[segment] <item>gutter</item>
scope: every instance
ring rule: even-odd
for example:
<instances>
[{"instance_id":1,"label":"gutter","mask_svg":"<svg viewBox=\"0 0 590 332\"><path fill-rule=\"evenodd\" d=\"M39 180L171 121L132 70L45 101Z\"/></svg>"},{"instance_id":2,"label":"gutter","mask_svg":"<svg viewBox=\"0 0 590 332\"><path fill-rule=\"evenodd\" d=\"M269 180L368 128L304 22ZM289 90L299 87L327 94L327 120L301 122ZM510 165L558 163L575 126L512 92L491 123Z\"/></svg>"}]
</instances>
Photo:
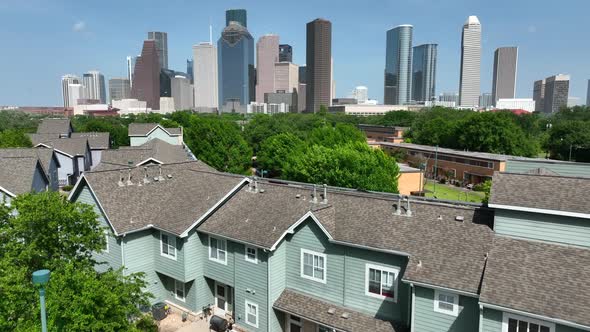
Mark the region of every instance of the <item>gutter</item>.
<instances>
[{"instance_id":1,"label":"gutter","mask_svg":"<svg viewBox=\"0 0 590 332\"><path fill-rule=\"evenodd\" d=\"M402 282L410 284L412 287L415 285L427 288L435 289L454 293L461 295L466 296L477 298L479 298L479 294L473 293L468 292L455 289L431 284L414 281L406 279L402 279Z\"/></svg>"}]
</instances>

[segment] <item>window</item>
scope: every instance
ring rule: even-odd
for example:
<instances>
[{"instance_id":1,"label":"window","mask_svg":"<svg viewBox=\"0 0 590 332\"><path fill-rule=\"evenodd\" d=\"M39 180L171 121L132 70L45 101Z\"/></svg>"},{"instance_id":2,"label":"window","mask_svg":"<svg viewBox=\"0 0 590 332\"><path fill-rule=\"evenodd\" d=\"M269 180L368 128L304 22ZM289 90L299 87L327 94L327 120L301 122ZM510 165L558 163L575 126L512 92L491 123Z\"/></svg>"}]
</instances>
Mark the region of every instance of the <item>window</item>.
<instances>
[{"instance_id":1,"label":"window","mask_svg":"<svg viewBox=\"0 0 590 332\"><path fill-rule=\"evenodd\" d=\"M209 238L209 256L210 260L216 261L223 264L227 264L226 240L210 237Z\"/></svg>"},{"instance_id":2,"label":"window","mask_svg":"<svg viewBox=\"0 0 590 332\"><path fill-rule=\"evenodd\" d=\"M301 249L301 277L324 283L326 283L326 255L324 254L304 249Z\"/></svg>"},{"instance_id":3,"label":"window","mask_svg":"<svg viewBox=\"0 0 590 332\"><path fill-rule=\"evenodd\" d=\"M435 290L434 295L434 311L437 312L446 314L454 316L458 316L459 306L459 296L453 293Z\"/></svg>"},{"instance_id":4,"label":"window","mask_svg":"<svg viewBox=\"0 0 590 332\"><path fill-rule=\"evenodd\" d=\"M176 280L175 281L175 298L183 302L185 301L185 285L183 282Z\"/></svg>"},{"instance_id":5,"label":"window","mask_svg":"<svg viewBox=\"0 0 590 332\"><path fill-rule=\"evenodd\" d=\"M257 328L258 326L258 305L247 301L245 302L246 316L246 323L252 326Z\"/></svg>"},{"instance_id":6,"label":"window","mask_svg":"<svg viewBox=\"0 0 590 332\"><path fill-rule=\"evenodd\" d=\"M257 257L257 249L252 247L246 246L245 249L245 260L254 263L258 264Z\"/></svg>"},{"instance_id":7,"label":"window","mask_svg":"<svg viewBox=\"0 0 590 332\"><path fill-rule=\"evenodd\" d=\"M174 236L166 235L168 234L161 233L161 255L172 259L176 260L176 249L175 242L176 240Z\"/></svg>"},{"instance_id":8,"label":"window","mask_svg":"<svg viewBox=\"0 0 590 332\"><path fill-rule=\"evenodd\" d=\"M303 325L300 317L292 315L289 315L289 321L288 332L302 332L303 330Z\"/></svg>"},{"instance_id":9,"label":"window","mask_svg":"<svg viewBox=\"0 0 590 332\"><path fill-rule=\"evenodd\" d=\"M318 327L317 331L320 332L335 332L335 330L329 327L324 326L322 325L318 325Z\"/></svg>"},{"instance_id":10,"label":"window","mask_svg":"<svg viewBox=\"0 0 590 332\"><path fill-rule=\"evenodd\" d=\"M542 321L512 314L504 313L503 316L502 332L555 332L555 324Z\"/></svg>"},{"instance_id":11,"label":"window","mask_svg":"<svg viewBox=\"0 0 590 332\"><path fill-rule=\"evenodd\" d=\"M370 264L366 264L366 295L373 297L395 302L397 299L397 278L400 270L394 268L379 266Z\"/></svg>"},{"instance_id":12,"label":"window","mask_svg":"<svg viewBox=\"0 0 590 332\"><path fill-rule=\"evenodd\" d=\"M105 247L103 251L104 253L108 253L109 251L109 233L107 229L104 230L105 238Z\"/></svg>"}]
</instances>

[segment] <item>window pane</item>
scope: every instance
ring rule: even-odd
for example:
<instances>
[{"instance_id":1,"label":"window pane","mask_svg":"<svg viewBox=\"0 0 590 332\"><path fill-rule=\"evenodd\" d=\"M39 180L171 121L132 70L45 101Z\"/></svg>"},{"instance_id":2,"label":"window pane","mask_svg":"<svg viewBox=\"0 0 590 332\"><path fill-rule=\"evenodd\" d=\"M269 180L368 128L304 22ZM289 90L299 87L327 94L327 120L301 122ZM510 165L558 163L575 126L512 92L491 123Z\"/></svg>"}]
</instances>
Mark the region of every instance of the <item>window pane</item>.
<instances>
[{"instance_id":1,"label":"window pane","mask_svg":"<svg viewBox=\"0 0 590 332\"><path fill-rule=\"evenodd\" d=\"M313 256L310 254L304 253L304 264L306 264L312 266L313 264Z\"/></svg>"},{"instance_id":2,"label":"window pane","mask_svg":"<svg viewBox=\"0 0 590 332\"><path fill-rule=\"evenodd\" d=\"M540 332L550 332L550 331L549 327L545 326L540 326Z\"/></svg>"},{"instance_id":3,"label":"window pane","mask_svg":"<svg viewBox=\"0 0 590 332\"><path fill-rule=\"evenodd\" d=\"M304 275L308 276L313 277L313 267L311 265L305 264L304 265L304 272L303 270Z\"/></svg>"},{"instance_id":4,"label":"window pane","mask_svg":"<svg viewBox=\"0 0 590 332\"><path fill-rule=\"evenodd\" d=\"M373 276L369 279L371 280L379 283L380 285L381 281L381 271L373 269L370 269L370 275L372 275Z\"/></svg>"},{"instance_id":5,"label":"window pane","mask_svg":"<svg viewBox=\"0 0 590 332\"><path fill-rule=\"evenodd\" d=\"M168 248L168 254L173 257L175 257L175 248L171 245L169 245Z\"/></svg>"},{"instance_id":6,"label":"window pane","mask_svg":"<svg viewBox=\"0 0 590 332\"><path fill-rule=\"evenodd\" d=\"M162 243L165 245L169 244L168 243L168 236L163 234L161 235Z\"/></svg>"},{"instance_id":7,"label":"window pane","mask_svg":"<svg viewBox=\"0 0 590 332\"><path fill-rule=\"evenodd\" d=\"M290 331L293 332L301 332L301 327L298 326L294 324L291 324L290 327Z\"/></svg>"},{"instance_id":8,"label":"window pane","mask_svg":"<svg viewBox=\"0 0 590 332\"><path fill-rule=\"evenodd\" d=\"M217 249L218 247L217 239L213 238L210 239L210 244L212 249Z\"/></svg>"},{"instance_id":9,"label":"window pane","mask_svg":"<svg viewBox=\"0 0 590 332\"><path fill-rule=\"evenodd\" d=\"M320 256L318 256L318 263L316 265L323 269L324 267L324 258Z\"/></svg>"},{"instance_id":10,"label":"window pane","mask_svg":"<svg viewBox=\"0 0 590 332\"><path fill-rule=\"evenodd\" d=\"M508 332L517 332L517 320L511 319L509 319L508 324Z\"/></svg>"},{"instance_id":11,"label":"window pane","mask_svg":"<svg viewBox=\"0 0 590 332\"><path fill-rule=\"evenodd\" d=\"M221 251L220 249L219 254L219 259L223 261L225 261L226 253L225 251Z\"/></svg>"},{"instance_id":12,"label":"window pane","mask_svg":"<svg viewBox=\"0 0 590 332\"><path fill-rule=\"evenodd\" d=\"M324 274L323 269L319 268L315 268L314 271L314 277L320 279L324 280Z\"/></svg>"},{"instance_id":13,"label":"window pane","mask_svg":"<svg viewBox=\"0 0 590 332\"><path fill-rule=\"evenodd\" d=\"M380 282L378 282L370 280L369 283L369 292L372 293L376 294L381 295L381 286Z\"/></svg>"},{"instance_id":14,"label":"window pane","mask_svg":"<svg viewBox=\"0 0 590 332\"><path fill-rule=\"evenodd\" d=\"M445 302L439 302L439 308L443 310L449 311L453 311L453 305Z\"/></svg>"},{"instance_id":15,"label":"window pane","mask_svg":"<svg viewBox=\"0 0 590 332\"><path fill-rule=\"evenodd\" d=\"M382 294L380 294L386 297L393 298L394 298L394 290L393 286L387 286L383 285L382 288Z\"/></svg>"},{"instance_id":16,"label":"window pane","mask_svg":"<svg viewBox=\"0 0 590 332\"><path fill-rule=\"evenodd\" d=\"M226 241L224 240L219 240L219 249L224 250L222 251L226 251Z\"/></svg>"},{"instance_id":17,"label":"window pane","mask_svg":"<svg viewBox=\"0 0 590 332\"><path fill-rule=\"evenodd\" d=\"M528 322L524 321L519 321L518 324L518 330L519 332L523 331L527 331L528 326Z\"/></svg>"},{"instance_id":18,"label":"window pane","mask_svg":"<svg viewBox=\"0 0 590 332\"><path fill-rule=\"evenodd\" d=\"M531 323L529 327L529 332L539 332L539 325L532 323Z\"/></svg>"}]
</instances>

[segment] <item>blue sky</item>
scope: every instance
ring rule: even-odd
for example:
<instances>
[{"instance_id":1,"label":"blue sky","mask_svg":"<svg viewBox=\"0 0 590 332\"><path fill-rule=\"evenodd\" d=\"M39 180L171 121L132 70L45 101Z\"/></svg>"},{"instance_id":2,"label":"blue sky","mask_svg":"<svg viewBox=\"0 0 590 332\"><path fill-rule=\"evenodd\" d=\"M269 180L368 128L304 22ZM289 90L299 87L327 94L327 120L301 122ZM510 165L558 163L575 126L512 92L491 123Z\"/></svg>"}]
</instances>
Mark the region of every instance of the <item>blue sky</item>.
<instances>
[{"instance_id":1,"label":"blue sky","mask_svg":"<svg viewBox=\"0 0 590 332\"><path fill-rule=\"evenodd\" d=\"M186 59L191 57L192 45L208 39L208 27L210 20L213 25L214 41L218 38L225 21L225 8L244 8L248 10L248 27L255 39L266 33L280 34L281 42L291 44L294 49L294 63L305 64L305 24L317 17L328 18L333 24L334 77L338 96L346 96L357 85L368 85L370 97L382 101L386 30L400 24L414 24L414 44L439 43L439 57L437 75L437 93L458 91L460 55L460 35L462 25L469 15L477 15L482 23L483 37L481 84L482 92L491 92L493 51L500 46L519 46L517 97L531 97L534 80L558 73L571 74L570 95L585 101L587 81L590 77L590 44L588 38L587 14L590 10L589 0L469 0L293 0L289 1L247 0L181 1L119 0L86 1L44 0L0 0L0 105L61 105L60 77L68 73L79 74L97 68L108 78L126 75L125 56L140 54L142 42L149 30L168 31L170 68L186 71Z\"/></svg>"}]
</instances>

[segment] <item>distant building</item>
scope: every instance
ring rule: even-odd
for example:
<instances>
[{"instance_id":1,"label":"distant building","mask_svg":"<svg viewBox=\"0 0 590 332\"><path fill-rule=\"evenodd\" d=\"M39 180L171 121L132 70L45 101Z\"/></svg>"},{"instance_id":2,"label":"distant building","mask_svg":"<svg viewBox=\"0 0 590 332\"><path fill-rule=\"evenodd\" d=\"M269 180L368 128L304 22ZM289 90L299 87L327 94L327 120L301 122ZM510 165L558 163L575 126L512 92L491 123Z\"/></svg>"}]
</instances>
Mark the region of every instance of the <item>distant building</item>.
<instances>
[{"instance_id":1,"label":"distant building","mask_svg":"<svg viewBox=\"0 0 590 332\"><path fill-rule=\"evenodd\" d=\"M457 102L455 101L447 101L435 100L433 101L426 101L424 102L424 106L429 107L435 107L437 106L450 108L454 108L457 106Z\"/></svg>"},{"instance_id":2,"label":"distant building","mask_svg":"<svg viewBox=\"0 0 590 332\"><path fill-rule=\"evenodd\" d=\"M130 83L130 87L132 87L133 81L133 76L135 65L135 64L137 57L133 56L128 56L126 57L127 73L127 77Z\"/></svg>"},{"instance_id":3,"label":"distant building","mask_svg":"<svg viewBox=\"0 0 590 332\"><path fill-rule=\"evenodd\" d=\"M152 109L147 107L147 102L134 99L124 99L120 100L112 100L112 107L119 109L119 115L136 114L143 114L148 113L152 111Z\"/></svg>"},{"instance_id":4,"label":"distant building","mask_svg":"<svg viewBox=\"0 0 590 332\"><path fill-rule=\"evenodd\" d=\"M371 105L367 104L363 105L355 104L350 104L346 105L336 105L332 106L328 109L330 113L342 113L347 115L366 116L380 115L384 115L389 112L396 111L416 111L424 108L424 106L408 105Z\"/></svg>"},{"instance_id":5,"label":"distant building","mask_svg":"<svg viewBox=\"0 0 590 332\"><path fill-rule=\"evenodd\" d=\"M292 46L287 44L280 44L279 47L279 62L292 62Z\"/></svg>"},{"instance_id":6,"label":"distant building","mask_svg":"<svg viewBox=\"0 0 590 332\"><path fill-rule=\"evenodd\" d=\"M491 93L484 93L480 95L478 102L479 107L482 108L486 109L492 106L493 106L493 97Z\"/></svg>"},{"instance_id":7,"label":"distant building","mask_svg":"<svg viewBox=\"0 0 590 332\"><path fill-rule=\"evenodd\" d=\"M590 106L590 79L588 80L587 95L586 102L586 106Z\"/></svg>"},{"instance_id":8,"label":"distant building","mask_svg":"<svg viewBox=\"0 0 590 332\"><path fill-rule=\"evenodd\" d=\"M264 93L276 92L274 78L275 80L275 65L279 60L279 36L272 34L261 36L256 44L256 101L260 103L264 101Z\"/></svg>"},{"instance_id":9,"label":"distant building","mask_svg":"<svg viewBox=\"0 0 590 332\"><path fill-rule=\"evenodd\" d=\"M384 90L384 104L393 105L402 105L407 103L411 100L412 46L413 25L404 24L396 27L387 31L386 38L386 54L385 67Z\"/></svg>"},{"instance_id":10,"label":"distant building","mask_svg":"<svg viewBox=\"0 0 590 332\"><path fill-rule=\"evenodd\" d=\"M277 92L281 91L286 92L293 92L298 90L299 84L299 68L297 65L290 62L278 62L274 64L274 91L272 92Z\"/></svg>"},{"instance_id":11,"label":"distant building","mask_svg":"<svg viewBox=\"0 0 590 332\"><path fill-rule=\"evenodd\" d=\"M74 75L68 75L70 74L62 76L61 80L62 94L63 103L64 107L70 107L74 105L71 103L72 99L70 95L71 95L70 85L74 84L79 85L80 81L78 77ZM75 100L81 97L82 96L78 96Z\"/></svg>"},{"instance_id":12,"label":"distant building","mask_svg":"<svg viewBox=\"0 0 590 332\"><path fill-rule=\"evenodd\" d=\"M147 102L147 107L154 109L159 109L160 85L160 72L156 45L154 40L147 40L143 42L142 54L137 59L136 61L131 92L132 99L133 98Z\"/></svg>"},{"instance_id":13,"label":"distant building","mask_svg":"<svg viewBox=\"0 0 590 332\"><path fill-rule=\"evenodd\" d=\"M307 67L306 65L303 65L299 66L299 83L301 83L306 84L307 82L306 77L307 79Z\"/></svg>"},{"instance_id":14,"label":"distant building","mask_svg":"<svg viewBox=\"0 0 590 332\"><path fill-rule=\"evenodd\" d=\"M221 106L227 103L231 104L232 111L236 102L244 106L255 100L255 79L254 56L254 43L251 35L246 28L237 21L230 21L228 25L224 29L218 41L219 87L219 105L220 109L229 109Z\"/></svg>"},{"instance_id":15,"label":"distant building","mask_svg":"<svg viewBox=\"0 0 590 332\"><path fill-rule=\"evenodd\" d=\"M460 80L459 93L459 106L473 107L478 105L480 93L480 76L481 54L481 24L476 16L469 16L463 27L462 32L461 55Z\"/></svg>"},{"instance_id":16,"label":"distant building","mask_svg":"<svg viewBox=\"0 0 590 332\"><path fill-rule=\"evenodd\" d=\"M219 100L218 95L218 65L217 61L218 57L217 52L217 48L209 42L205 43L201 43L193 46L194 76L194 102L195 108L198 112L202 109L208 110L217 109Z\"/></svg>"},{"instance_id":17,"label":"distant building","mask_svg":"<svg viewBox=\"0 0 590 332\"><path fill-rule=\"evenodd\" d=\"M367 103L368 99L368 88L365 86L358 86L353 89L352 93L352 97L356 100L358 104L363 104Z\"/></svg>"},{"instance_id":18,"label":"distant building","mask_svg":"<svg viewBox=\"0 0 590 332\"><path fill-rule=\"evenodd\" d=\"M581 99L578 97L568 97L567 103L567 107L572 107L582 105Z\"/></svg>"},{"instance_id":19,"label":"distant building","mask_svg":"<svg viewBox=\"0 0 590 332\"><path fill-rule=\"evenodd\" d=\"M192 109L193 105L193 98L192 87L188 78L180 75L176 75L172 80L171 86L172 90L172 97L174 100L174 110L188 110Z\"/></svg>"},{"instance_id":20,"label":"distant building","mask_svg":"<svg viewBox=\"0 0 590 332\"><path fill-rule=\"evenodd\" d=\"M298 103L297 112L301 113L305 111L306 103L306 94L307 90L306 85L305 83L299 83L298 86L298 100L297 105Z\"/></svg>"},{"instance_id":21,"label":"distant building","mask_svg":"<svg viewBox=\"0 0 590 332\"><path fill-rule=\"evenodd\" d=\"M569 93L569 83L570 77L567 75L560 74L558 75L552 76L545 79L544 103L544 107L543 112L548 114L557 112L563 107L567 106L568 99Z\"/></svg>"},{"instance_id":22,"label":"distant building","mask_svg":"<svg viewBox=\"0 0 590 332\"><path fill-rule=\"evenodd\" d=\"M247 28L247 11L244 9L228 9L230 10L226 10L226 26L229 26L232 21L237 22L244 27Z\"/></svg>"},{"instance_id":23,"label":"distant building","mask_svg":"<svg viewBox=\"0 0 590 332\"><path fill-rule=\"evenodd\" d=\"M84 87L84 98L91 99L98 99L102 104L106 103L106 92L105 81L104 77L100 72L96 71L90 71L84 74L83 73L82 83Z\"/></svg>"},{"instance_id":24,"label":"distant building","mask_svg":"<svg viewBox=\"0 0 590 332\"><path fill-rule=\"evenodd\" d=\"M247 105L247 114L269 114L288 113L289 109L288 105L283 103L279 104L274 104L260 103L252 102Z\"/></svg>"},{"instance_id":25,"label":"distant building","mask_svg":"<svg viewBox=\"0 0 590 332\"><path fill-rule=\"evenodd\" d=\"M458 93L454 93L444 92L446 93L441 93L438 98L438 101L445 102L454 102L456 106L457 105L459 104L459 95Z\"/></svg>"},{"instance_id":26,"label":"distant building","mask_svg":"<svg viewBox=\"0 0 590 332\"><path fill-rule=\"evenodd\" d=\"M68 85L69 95L69 107L73 107L77 105L80 99L81 101L84 97L84 88L82 84L70 84Z\"/></svg>"},{"instance_id":27,"label":"distant building","mask_svg":"<svg viewBox=\"0 0 590 332\"><path fill-rule=\"evenodd\" d=\"M126 78L113 78L109 80L109 101L111 104L113 100L117 100L130 98L131 92L130 81Z\"/></svg>"},{"instance_id":28,"label":"distant building","mask_svg":"<svg viewBox=\"0 0 590 332\"><path fill-rule=\"evenodd\" d=\"M333 106L342 105L354 105L358 104L358 103L357 99L353 98L333 98L332 100L332 104Z\"/></svg>"},{"instance_id":29,"label":"distant building","mask_svg":"<svg viewBox=\"0 0 590 332\"><path fill-rule=\"evenodd\" d=\"M194 79L193 75L194 69L194 60L187 59L187 67L186 72L188 80L189 78L190 84L194 84Z\"/></svg>"},{"instance_id":30,"label":"distant building","mask_svg":"<svg viewBox=\"0 0 590 332\"><path fill-rule=\"evenodd\" d=\"M542 80L538 80L534 82L533 97L534 102L535 100L535 112L543 112L544 108L544 101L545 85L545 81L544 79Z\"/></svg>"},{"instance_id":31,"label":"distant building","mask_svg":"<svg viewBox=\"0 0 590 332\"><path fill-rule=\"evenodd\" d=\"M504 110L502 109L511 110L524 110L531 113L535 111L535 100L528 98L508 98L504 99L502 98L496 101L496 105L495 108L499 110Z\"/></svg>"},{"instance_id":32,"label":"distant building","mask_svg":"<svg viewBox=\"0 0 590 332\"><path fill-rule=\"evenodd\" d=\"M168 54L167 33L165 32L148 32L148 40L154 40L155 42L157 52L159 67L161 69L168 69Z\"/></svg>"},{"instance_id":33,"label":"distant building","mask_svg":"<svg viewBox=\"0 0 590 332\"><path fill-rule=\"evenodd\" d=\"M430 101L436 98L435 94L437 54L437 44L423 44L413 48L412 75L412 100L417 102Z\"/></svg>"},{"instance_id":34,"label":"distant building","mask_svg":"<svg viewBox=\"0 0 590 332\"><path fill-rule=\"evenodd\" d=\"M308 23L306 27L306 73L305 77L306 85L306 111L312 113L318 112L321 106L329 107L331 101L332 85L332 23L327 20L318 18Z\"/></svg>"},{"instance_id":35,"label":"distant building","mask_svg":"<svg viewBox=\"0 0 590 332\"><path fill-rule=\"evenodd\" d=\"M492 88L492 95L494 106L499 99L510 99L515 98L516 82L517 69L518 51L518 47L501 47L495 50L494 57L493 77Z\"/></svg>"},{"instance_id":36,"label":"distant building","mask_svg":"<svg viewBox=\"0 0 590 332\"><path fill-rule=\"evenodd\" d=\"M266 93L264 101L266 104L286 104L287 108L286 112L290 112L295 113L298 111L298 95L296 91L294 92L286 92Z\"/></svg>"},{"instance_id":37,"label":"distant building","mask_svg":"<svg viewBox=\"0 0 590 332\"><path fill-rule=\"evenodd\" d=\"M158 112L156 113L163 114L172 113L176 111L174 98L170 97L160 97L160 109L158 110L153 110L153 112Z\"/></svg>"}]
</instances>

